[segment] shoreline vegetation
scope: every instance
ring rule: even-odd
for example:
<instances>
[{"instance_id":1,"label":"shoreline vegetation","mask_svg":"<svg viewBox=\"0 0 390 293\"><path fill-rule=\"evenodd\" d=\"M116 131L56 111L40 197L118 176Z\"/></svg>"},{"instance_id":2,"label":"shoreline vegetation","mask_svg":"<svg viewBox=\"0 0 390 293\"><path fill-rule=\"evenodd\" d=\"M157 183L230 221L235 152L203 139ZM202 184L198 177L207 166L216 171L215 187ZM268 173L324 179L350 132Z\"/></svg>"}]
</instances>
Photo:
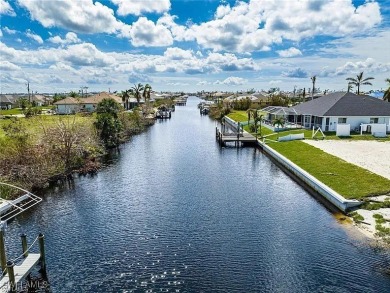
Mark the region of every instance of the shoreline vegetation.
<instances>
[{"instance_id":1,"label":"shoreline vegetation","mask_svg":"<svg viewBox=\"0 0 390 293\"><path fill-rule=\"evenodd\" d=\"M302 141L277 142L278 137L290 134L304 133L305 139L312 139L312 132L304 129L275 132L265 127L261 127L261 134L258 133L258 139L267 137L267 145L284 156L316 178L334 190L347 199L356 199L362 201L361 207L347 214L354 222L356 226L363 234L372 239L379 239L387 245L390 245L390 235L389 220L381 214L387 214L387 209L390 208L390 180L361 167L348 162ZM333 133L326 133L326 140L345 140L358 141L365 140L369 141L377 140L370 135L352 135L347 138L339 138ZM230 112L227 116L237 122L243 122L247 121L248 114L244 111L239 111L235 110ZM250 128L249 124L243 128L250 133L255 134ZM390 138L378 140L387 143Z\"/></svg>"},{"instance_id":2,"label":"shoreline vegetation","mask_svg":"<svg viewBox=\"0 0 390 293\"><path fill-rule=\"evenodd\" d=\"M103 157L110 148L114 148L127 141L134 135L141 133L149 126L154 124L154 119L145 118L141 110L136 108L132 112L124 111L123 107L111 99L106 99L98 104L96 113L80 113L72 115L37 115L27 118L21 118L11 117L7 119L0 119L0 181L19 186L27 190L37 191L46 187L51 183L71 177L75 172L82 175L96 173L101 167ZM2 194L4 199L11 199L18 195L2 186Z\"/></svg>"}]
</instances>

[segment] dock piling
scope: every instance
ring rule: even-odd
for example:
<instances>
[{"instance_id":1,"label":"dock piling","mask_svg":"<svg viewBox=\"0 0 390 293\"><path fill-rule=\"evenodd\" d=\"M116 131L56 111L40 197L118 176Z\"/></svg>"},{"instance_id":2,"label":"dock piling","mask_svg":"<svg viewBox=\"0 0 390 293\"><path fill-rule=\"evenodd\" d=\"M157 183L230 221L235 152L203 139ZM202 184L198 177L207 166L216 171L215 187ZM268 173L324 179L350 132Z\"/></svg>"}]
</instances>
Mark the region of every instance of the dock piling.
<instances>
[{"instance_id":1,"label":"dock piling","mask_svg":"<svg viewBox=\"0 0 390 293\"><path fill-rule=\"evenodd\" d=\"M7 265L6 254L4 238L4 225L2 222L0 225L0 257L1 269L3 276L6 272Z\"/></svg>"},{"instance_id":2,"label":"dock piling","mask_svg":"<svg viewBox=\"0 0 390 293\"><path fill-rule=\"evenodd\" d=\"M28 253L27 239L27 235L23 233L24 234L21 234L22 247L23 255L26 258L27 257L29 252Z\"/></svg>"},{"instance_id":3,"label":"dock piling","mask_svg":"<svg viewBox=\"0 0 390 293\"><path fill-rule=\"evenodd\" d=\"M41 269L43 275L46 271L46 267L45 254L44 240L44 236L41 232L39 235L39 239L40 257Z\"/></svg>"},{"instance_id":4,"label":"dock piling","mask_svg":"<svg viewBox=\"0 0 390 293\"><path fill-rule=\"evenodd\" d=\"M7 264L7 271L9 279L9 292L13 292L12 293L16 292L16 290L15 285L16 287L15 280L14 267L14 263L12 261L8 261Z\"/></svg>"}]
</instances>

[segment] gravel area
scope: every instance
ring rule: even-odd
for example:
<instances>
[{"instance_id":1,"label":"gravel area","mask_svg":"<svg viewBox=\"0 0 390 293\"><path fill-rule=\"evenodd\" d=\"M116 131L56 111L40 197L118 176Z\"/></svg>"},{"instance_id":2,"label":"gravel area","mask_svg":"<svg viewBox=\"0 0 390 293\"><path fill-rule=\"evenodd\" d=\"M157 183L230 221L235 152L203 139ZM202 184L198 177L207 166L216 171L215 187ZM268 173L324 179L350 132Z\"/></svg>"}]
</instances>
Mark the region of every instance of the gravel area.
<instances>
[{"instance_id":1,"label":"gravel area","mask_svg":"<svg viewBox=\"0 0 390 293\"><path fill-rule=\"evenodd\" d=\"M346 161L359 166L384 177L390 180L390 142L368 141L351 141L329 140L304 140L304 142L309 144Z\"/></svg>"}]
</instances>

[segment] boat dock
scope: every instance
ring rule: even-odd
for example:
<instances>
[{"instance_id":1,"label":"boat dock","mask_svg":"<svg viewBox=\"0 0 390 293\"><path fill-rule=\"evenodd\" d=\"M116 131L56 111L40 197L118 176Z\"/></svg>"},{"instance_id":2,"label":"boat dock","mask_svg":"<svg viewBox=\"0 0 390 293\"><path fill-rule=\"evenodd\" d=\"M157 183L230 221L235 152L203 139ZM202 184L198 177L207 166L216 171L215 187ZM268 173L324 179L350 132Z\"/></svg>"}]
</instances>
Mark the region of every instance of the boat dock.
<instances>
[{"instance_id":1,"label":"boat dock","mask_svg":"<svg viewBox=\"0 0 390 293\"><path fill-rule=\"evenodd\" d=\"M22 254L13 260L7 260L5 252L3 226L0 232L0 260L2 272L0 282L0 292L17 292L17 287L21 285L24 280L28 282L30 281L30 273L39 263L40 267L40 271L44 279L46 279L46 264L45 259L44 236L43 234L39 234L35 239L31 245L27 248L27 236L24 234L21 235L22 245ZM38 241L40 253L28 253Z\"/></svg>"},{"instance_id":2,"label":"boat dock","mask_svg":"<svg viewBox=\"0 0 390 293\"><path fill-rule=\"evenodd\" d=\"M28 209L41 202L41 198L19 187L6 183L0 182L0 255L0 265L1 269L0 278L0 292L17 292L26 287L38 286L31 281L31 272L39 263L41 277L47 281L45 254L44 239L44 234L39 234L28 247L27 236L24 234L21 235L22 252L17 258L8 258L7 254L5 237L6 223ZM13 200L7 200L2 198L10 194L12 190L17 192L15 195L24 194ZM37 243L39 247L39 253L30 253L33 248Z\"/></svg>"},{"instance_id":3,"label":"boat dock","mask_svg":"<svg viewBox=\"0 0 390 293\"><path fill-rule=\"evenodd\" d=\"M226 132L224 133L217 128L219 127L216 127L216 138L220 145L223 146L227 144L225 143L229 143L233 142L234 143L236 147L243 146L247 144L252 144L257 142L257 139L252 135L245 131L239 132L233 133L235 132Z\"/></svg>"}]
</instances>

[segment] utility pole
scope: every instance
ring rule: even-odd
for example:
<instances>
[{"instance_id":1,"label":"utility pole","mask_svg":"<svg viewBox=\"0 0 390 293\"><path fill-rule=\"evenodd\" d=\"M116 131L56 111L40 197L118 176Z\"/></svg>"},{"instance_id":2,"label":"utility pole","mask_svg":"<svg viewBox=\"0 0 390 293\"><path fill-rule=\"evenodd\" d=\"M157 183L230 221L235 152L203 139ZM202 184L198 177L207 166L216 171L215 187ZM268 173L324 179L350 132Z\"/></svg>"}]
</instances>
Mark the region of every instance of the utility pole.
<instances>
[{"instance_id":1,"label":"utility pole","mask_svg":"<svg viewBox=\"0 0 390 293\"><path fill-rule=\"evenodd\" d=\"M28 80L27 82L27 87L28 95L29 103L31 103L30 94L30 85Z\"/></svg>"}]
</instances>

